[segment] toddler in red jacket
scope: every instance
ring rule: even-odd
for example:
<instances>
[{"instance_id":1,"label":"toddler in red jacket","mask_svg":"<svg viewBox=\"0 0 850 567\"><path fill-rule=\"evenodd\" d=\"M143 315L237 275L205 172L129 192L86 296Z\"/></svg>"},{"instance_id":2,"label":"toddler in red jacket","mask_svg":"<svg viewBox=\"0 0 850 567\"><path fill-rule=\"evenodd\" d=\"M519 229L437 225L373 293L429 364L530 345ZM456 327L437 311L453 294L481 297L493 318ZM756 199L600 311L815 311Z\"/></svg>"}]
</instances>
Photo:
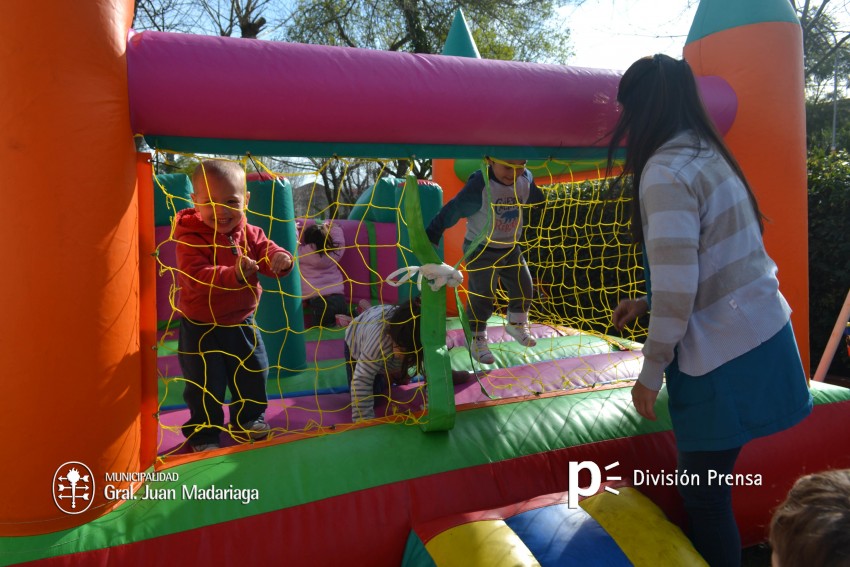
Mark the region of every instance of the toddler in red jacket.
<instances>
[{"instance_id":1,"label":"toddler in red jacket","mask_svg":"<svg viewBox=\"0 0 850 567\"><path fill-rule=\"evenodd\" d=\"M230 392L229 416L232 430L254 439L266 437L270 429L265 420L268 359L262 338L254 324L254 314L262 292L257 273L272 277L282 277L292 270L292 255L267 237L262 229L247 223L245 213L250 196L246 189L245 173L240 163L224 160L207 160L197 165L192 178L194 207L177 213L175 231L179 294L178 307L181 315L178 358L185 380L183 396L191 415L182 430L194 451L201 451L219 448L219 435L225 426L223 404L227 388Z\"/></svg>"}]
</instances>

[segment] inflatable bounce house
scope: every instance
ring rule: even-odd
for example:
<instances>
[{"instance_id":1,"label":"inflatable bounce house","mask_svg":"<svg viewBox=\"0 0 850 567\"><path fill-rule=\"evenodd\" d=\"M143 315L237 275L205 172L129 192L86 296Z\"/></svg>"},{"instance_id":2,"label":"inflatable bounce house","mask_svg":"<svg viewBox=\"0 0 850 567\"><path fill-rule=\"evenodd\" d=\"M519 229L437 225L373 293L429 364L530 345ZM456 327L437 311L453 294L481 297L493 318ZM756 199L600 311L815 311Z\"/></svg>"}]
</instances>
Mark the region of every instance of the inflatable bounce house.
<instances>
[{"instance_id":1,"label":"inflatable bounce house","mask_svg":"<svg viewBox=\"0 0 850 567\"><path fill-rule=\"evenodd\" d=\"M662 389L657 422L643 421L631 407L630 388L641 366L640 328L615 336L608 322L617 298L640 292L642 275L633 248L616 236L625 232L623 202L602 179L607 136L616 120L619 71L481 60L460 16L440 56L129 30L134 3L129 0L36 3L12 0L0 25L4 69L1 159L11 260L1 281L8 317L3 329L7 455L0 483L0 565L105 565L283 563L290 565L436 566L459 565L702 565L684 534L684 514L674 485L675 443ZM193 454L179 430L186 417L176 339L178 319L173 214L190 203L191 184L185 174L154 174L153 164L175 154L236 156L249 173L249 219L287 249L296 250L301 229L318 221L341 228L343 294L352 311L421 294L425 373L374 398L376 418L354 422L342 354L344 326L324 326L306 315L298 269L280 280L267 279L255 319L269 353L269 439L251 441L224 427L219 449ZM808 368L807 214L801 28L787 1L702 0L683 52L697 73L702 96L771 219L764 238L794 312L794 328ZM528 260L535 276L533 348L506 339L499 315L489 322L495 365L473 362L457 308L466 288L404 282L404 274L426 265L464 266L456 227L437 252L425 238L424 227L485 156L525 159L547 198L541 212L527 214ZM747 444L737 464L733 503L745 546L763 542L771 513L796 478L808 472L850 466L850 436L839 434L850 426L850 392L813 381L814 413L791 430ZM342 215L295 210L289 173L266 170L260 155L326 159L353 176L352 160L433 159L433 182L382 176ZM136 152L135 137L143 136L154 154ZM39 34L20 22L39 21Z\"/></svg>"}]
</instances>

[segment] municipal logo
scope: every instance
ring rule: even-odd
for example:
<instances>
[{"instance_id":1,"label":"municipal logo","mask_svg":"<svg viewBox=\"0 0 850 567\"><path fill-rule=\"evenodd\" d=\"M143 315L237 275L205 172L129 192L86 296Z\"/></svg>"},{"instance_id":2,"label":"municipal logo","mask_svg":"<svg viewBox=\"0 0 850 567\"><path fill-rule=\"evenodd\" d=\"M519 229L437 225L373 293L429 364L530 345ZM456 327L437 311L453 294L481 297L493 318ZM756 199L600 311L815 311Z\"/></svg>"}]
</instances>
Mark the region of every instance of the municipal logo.
<instances>
[{"instance_id":1,"label":"municipal logo","mask_svg":"<svg viewBox=\"0 0 850 567\"><path fill-rule=\"evenodd\" d=\"M53 479L53 499L59 509L66 514L79 514L85 512L92 505L95 487L94 477L88 466L81 462L71 461L63 464L56 470Z\"/></svg>"}]
</instances>

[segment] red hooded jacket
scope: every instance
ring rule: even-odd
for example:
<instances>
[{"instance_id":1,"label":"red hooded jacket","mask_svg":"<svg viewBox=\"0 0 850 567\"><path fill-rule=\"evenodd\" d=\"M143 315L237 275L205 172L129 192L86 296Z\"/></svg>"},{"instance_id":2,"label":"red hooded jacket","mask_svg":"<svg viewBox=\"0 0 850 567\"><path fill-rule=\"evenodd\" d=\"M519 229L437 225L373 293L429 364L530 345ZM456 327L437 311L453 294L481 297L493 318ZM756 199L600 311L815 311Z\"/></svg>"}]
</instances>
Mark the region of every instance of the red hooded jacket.
<instances>
[{"instance_id":1,"label":"red hooded jacket","mask_svg":"<svg viewBox=\"0 0 850 567\"><path fill-rule=\"evenodd\" d=\"M229 233L218 232L205 224L194 208L178 211L174 233L178 273L177 282L180 290L178 307L184 317L198 323L239 324L255 312L262 290L256 275L247 278L247 284L239 283L237 267L240 256L246 255L259 263L260 273L276 278L289 273L276 274L270 271L270 259L278 253L292 254L268 239L261 228L248 224L244 217L241 223Z\"/></svg>"}]
</instances>

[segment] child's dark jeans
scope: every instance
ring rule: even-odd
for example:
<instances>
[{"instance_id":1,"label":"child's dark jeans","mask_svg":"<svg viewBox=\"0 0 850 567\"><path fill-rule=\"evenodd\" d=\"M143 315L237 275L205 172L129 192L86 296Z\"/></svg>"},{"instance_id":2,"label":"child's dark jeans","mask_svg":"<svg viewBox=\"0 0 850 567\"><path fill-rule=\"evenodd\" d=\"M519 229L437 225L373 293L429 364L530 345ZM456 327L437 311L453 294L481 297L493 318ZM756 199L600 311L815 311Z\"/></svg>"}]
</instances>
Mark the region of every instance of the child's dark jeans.
<instances>
[{"instance_id":1,"label":"child's dark jeans","mask_svg":"<svg viewBox=\"0 0 850 567\"><path fill-rule=\"evenodd\" d=\"M249 317L241 324L231 326L193 323L185 318L181 320L178 344L178 358L185 380L183 397L190 411L189 419L182 428L183 433L193 445L219 442L220 429L224 424L223 404L228 389L231 397L229 408L230 421L235 427L254 421L265 412L267 406L266 383L268 375L268 357L261 337L254 324L253 317Z\"/></svg>"}]
</instances>

